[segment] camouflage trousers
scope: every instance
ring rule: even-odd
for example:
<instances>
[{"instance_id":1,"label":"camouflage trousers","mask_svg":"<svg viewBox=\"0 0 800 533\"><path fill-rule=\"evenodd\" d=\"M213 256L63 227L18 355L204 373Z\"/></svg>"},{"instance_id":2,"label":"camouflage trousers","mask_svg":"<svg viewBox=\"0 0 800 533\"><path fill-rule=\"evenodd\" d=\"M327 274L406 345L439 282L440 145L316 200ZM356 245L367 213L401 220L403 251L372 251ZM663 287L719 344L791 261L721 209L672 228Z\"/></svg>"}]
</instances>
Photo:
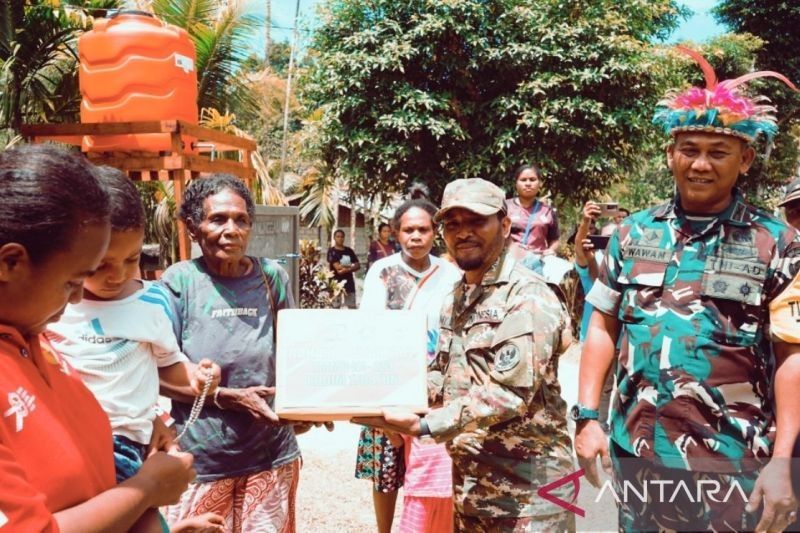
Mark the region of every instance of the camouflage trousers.
<instances>
[{"instance_id":1,"label":"camouflage trousers","mask_svg":"<svg viewBox=\"0 0 800 533\"><path fill-rule=\"evenodd\" d=\"M455 513L454 528L457 533L536 533L540 532L555 533L572 532L576 531L575 515L569 512L544 516L518 517L508 517L504 518L469 516Z\"/></svg>"},{"instance_id":2,"label":"camouflage trousers","mask_svg":"<svg viewBox=\"0 0 800 533\"><path fill-rule=\"evenodd\" d=\"M619 530L624 532L669 530L676 531L752 531L758 521L760 511L749 513L745 511L746 499L753 489L759 472L730 474L708 473L668 468L635 456L620 447L611 440L610 447L613 469L613 486L618 499Z\"/></svg>"}]
</instances>

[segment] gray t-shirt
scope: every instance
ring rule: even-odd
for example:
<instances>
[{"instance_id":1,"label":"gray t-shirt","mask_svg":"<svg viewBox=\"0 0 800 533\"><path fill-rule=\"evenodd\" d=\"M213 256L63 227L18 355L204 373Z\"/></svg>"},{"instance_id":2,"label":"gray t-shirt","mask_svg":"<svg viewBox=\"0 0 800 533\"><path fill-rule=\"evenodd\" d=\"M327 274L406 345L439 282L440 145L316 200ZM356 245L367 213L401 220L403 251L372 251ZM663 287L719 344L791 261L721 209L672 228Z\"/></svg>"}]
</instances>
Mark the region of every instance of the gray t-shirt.
<instances>
[{"instance_id":1,"label":"gray t-shirt","mask_svg":"<svg viewBox=\"0 0 800 533\"><path fill-rule=\"evenodd\" d=\"M273 341L273 310L266 292L262 275L257 268L243 278L212 277L201 258L175 264L166 270L161 279L172 299L174 328L182 350L194 363L206 357L220 365L222 372L221 387L275 386L275 347ZM300 452L291 426L278 426L258 421L245 412L217 409L212 402L206 402L199 418L179 443L183 449L194 454L198 481L204 482L250 474L276 468L299 457ZM252 258L261 265L270 286L276 310L295 307L286 272L273 260ZM172 411L180 432L192 405L174 401Z\"/></svg>"}]
</instances>

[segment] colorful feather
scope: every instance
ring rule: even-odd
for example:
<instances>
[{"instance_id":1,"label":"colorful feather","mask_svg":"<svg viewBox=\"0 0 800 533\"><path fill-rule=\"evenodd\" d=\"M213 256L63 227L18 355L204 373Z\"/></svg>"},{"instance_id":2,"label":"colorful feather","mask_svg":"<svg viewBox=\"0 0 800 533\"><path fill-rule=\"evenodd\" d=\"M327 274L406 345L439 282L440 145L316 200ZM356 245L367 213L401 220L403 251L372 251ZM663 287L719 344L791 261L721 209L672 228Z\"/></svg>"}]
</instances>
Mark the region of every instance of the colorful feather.
<instances>
[{"instance_id":1,"label":"colorful feather","mask_svg":"<svg viewBox=\"0 0 800 533\"><path fill-rule=\"evenodd\" d=\"M770 139L777 133L776 110L764 96L749 97L740 91L740 87L754 79L765 77L775 77L797 92L797 87L786 77L774 71L762 71L749 73L734 79L719 82L712 66L698 52L683 46L676 46L677 50L695 60L703 71L706 84L706 88L692 87L683 91L671 91L658 103L653 122L661 125L667 133L673 134L683 131L705 131L732 135L751 142L762 133Z\"/></svg>"},{"instance_id":2,"label":"colorful feather","mask_svg":"<svg viewBox=\"0 0 800 533\"><path fill-rule=\"evenodd\" d=\"M763 77L773 77L778 79L795 91L798 91L798 87L782 74L772 71L759 71L757 72L749 73L732 80L727 80L722 83L726 88L731 89L755 79Z\"/></svg>"},{"instance_id":3,"label":"colorful feather","mask_svg":"<svg viewBox=\"0 0 800 533\"><path fill-rule=\"evenodd\" d=\"M677 45L675 48L679 51L687 55L693 59L699 64L704 75L707 90L712 90L716 87L718 79L712 65L700 54L696 51L681 45Z\"/></svg>"}]
</instances>

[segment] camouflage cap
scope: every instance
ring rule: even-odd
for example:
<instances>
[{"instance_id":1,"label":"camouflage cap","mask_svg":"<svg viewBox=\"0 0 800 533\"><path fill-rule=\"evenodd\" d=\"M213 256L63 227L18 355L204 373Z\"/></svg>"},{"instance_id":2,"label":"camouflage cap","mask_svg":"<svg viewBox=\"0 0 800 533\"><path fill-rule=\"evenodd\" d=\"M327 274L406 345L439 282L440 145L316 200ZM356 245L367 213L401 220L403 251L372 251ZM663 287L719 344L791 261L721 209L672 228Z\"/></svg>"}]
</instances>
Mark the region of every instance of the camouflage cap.
<instances>
[{"instance_id":1,"label":"camouflage cap","mask_svg":"<svg viewBox=\"0 0 800 533\"><path fill-rule=\"evenodd\" d=\"M787 187L786 193L783 198L777 206L783 206L787 204L796 200L800 200L800 178L795 178Z\"/></svg>"},{"instance_id":2,"label":"camouflage cap","mask_svg":"<svg viewBox=\"0 0 800 533\"><path fill-rule=\"evenodd\" d=\"M501 211L506 212L504 191L494 184L481 178L456 179L447 185L444 191L441 207L434 217L434 222L439 223L447 212L454 208L463 208L483 216L491 215Z\"/></svg>"}]
</instances>

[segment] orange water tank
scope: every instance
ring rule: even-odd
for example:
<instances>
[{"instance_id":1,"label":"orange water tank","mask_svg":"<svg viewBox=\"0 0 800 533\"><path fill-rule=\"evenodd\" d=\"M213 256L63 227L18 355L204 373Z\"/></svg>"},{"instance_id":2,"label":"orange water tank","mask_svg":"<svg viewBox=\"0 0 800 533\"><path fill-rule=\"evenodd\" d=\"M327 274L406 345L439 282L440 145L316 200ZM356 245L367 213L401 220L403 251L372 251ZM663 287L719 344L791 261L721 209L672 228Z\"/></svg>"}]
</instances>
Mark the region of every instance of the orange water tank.
<instances>
[{"instance_id":1,"label":"orange water tank","mask_svg":"<svg viewBox=\"0 0 800 533\"><path fill-rule=\"evenodd\" d=\"M81 123L99 123L160 120L182 120L194 123L198 122L196 55L193 43L185 30L165 23L145 12L124 10L106 19L97 19L92 30L82 35L78 41L80 65L79 80L82 97ZM170 149L170 134L137 134L108 136L84 136L83 151L165 151ZM191 138L185 138L183 142L191 142Z\"/></svg>"}]
</instances>

